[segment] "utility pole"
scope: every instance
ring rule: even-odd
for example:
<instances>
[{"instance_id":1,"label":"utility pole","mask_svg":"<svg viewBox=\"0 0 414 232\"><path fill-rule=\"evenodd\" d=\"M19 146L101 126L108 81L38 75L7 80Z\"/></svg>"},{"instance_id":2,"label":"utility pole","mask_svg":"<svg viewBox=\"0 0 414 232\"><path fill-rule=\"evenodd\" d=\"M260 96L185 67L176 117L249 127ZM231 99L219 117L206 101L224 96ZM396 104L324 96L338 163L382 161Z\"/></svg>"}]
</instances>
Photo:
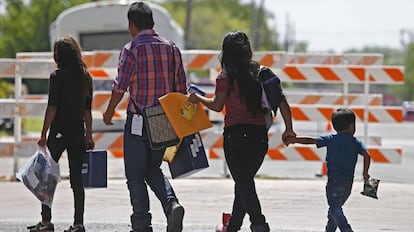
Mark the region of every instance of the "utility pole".
<instances>
[{"instance_id":1,"label":"utility pole","mask_svg":"<svg viewBox=\"0 0 414 232\"><path fill-rule=\"evenodd\" d=\"M184 35L185 49L191 49L190 34L191 23L192 7L192 0L187 0L186 5L186 15L185 28Z\"/></svg>"},{"instance_id":2,"label":"utility pole","mask_svg":"<svg viewBox=\"0 0 414 232\"><path fill-rule=\"evenodd\" d=\"M284 41L284 48L286 52L294 52L295 50L295 29L290 20L290 17L288 13L286 16L286 25Z\"/></svg>"},{"instance_id":3,"label":"utility pole","mask_svg":"<svg viewBox=\"0 0 414 232\"><path fill-rule=\"evenodd\" d=\"M259 7L257 8L254 0L252 0L251 6L252 8L251 12L252 12L251 34L252 36L252 46L253 50L257 50L259 47L260 43L261 31L264 17L263 13L264 13L263 5L264 7L264 0L261 0Z\"/></svg>"},{"instance_id":4,"label":"utility pole","mask_svg":"<svg viewBox=\"0 0 414 232\"><path fill-rule=\"evenodd\" d=\"M405 49L408 44L413 43L414 43L414 31L403 29L401 29L400 32L400 42L403 48Z\"/></svg>"}]
</instances>

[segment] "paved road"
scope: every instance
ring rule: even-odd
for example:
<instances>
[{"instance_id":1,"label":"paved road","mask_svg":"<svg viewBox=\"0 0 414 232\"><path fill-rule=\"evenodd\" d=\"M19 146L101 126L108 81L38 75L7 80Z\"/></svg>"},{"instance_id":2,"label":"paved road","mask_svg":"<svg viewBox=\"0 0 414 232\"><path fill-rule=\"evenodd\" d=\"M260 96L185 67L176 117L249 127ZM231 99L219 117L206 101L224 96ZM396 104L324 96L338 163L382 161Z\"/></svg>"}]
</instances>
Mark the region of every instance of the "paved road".
<instances>
[{"instance_id":1,"label":"paved road","mask_svg":"<svg viewBox=\"0 0 414 232\"><path fill-rule=\"evenodd\" d=\"M384 164L372 163L371 176L381 179L379 190L379 200L370 199L359 194L362 187L361 176L362 162L358 163L353 193L346 206L345 211L355 231L364 232L392 231L407 232L414 231L414 123L398 126L397 133L393 125L375 126L370 127L370 134L382 134L384 146L403 147L402 164ZM327 206L324 193L325 178L316 178L315 174L321 171L321 162L280 161L266 160L258 173L257 187L262 203L263 210L273 231L284 232L300 232L323 231ZM186 210L184 231L213 231L216 224L220 221L221 213L230 211L233 188L232 181L223 177L224 168L222 160L209 160L210 167L195 174L189 178L172 180L175 190ZM86 194L86 204L85 223L88 231L128 231L130 208L129 199L124 177L123 160L108 157L108 189L87 189ZM28 190L19 182L0 181L0 232L26 231L24 226L37 222L40 217L40 206ZM53 207L55 224L58 232L70 224L72 216L72 196L67 178L68 173L66 157L60 159L61 173L64 178L58 187ZM155 231L165 231L165 220L158 202L152 196L151 206ZM12 173L13 158L0 158L0 177ZM167 176L169 175L168 166L163 164L163 168ZM248 231L248 222L246 218L244 231ZM24 158L19 160L20 166L25 162ZM308 134L306 130L298 134Z\"/></svg>"},{"instance_id":2,"label":"paved road","mask_svg":"<svg viewBox=\"0 0 414 232\"><path fill-rule=\"evenodd\" d=\"M324 226L327 205L325 201L324 192L325 179L291 180L257 179L257 190L261 199L263 211L271 227L271 231L286 232L299 232L322 231ZM377 200L360 195L362 182L356 180L351 196L344 209L355 231L367 232L390 231L408 232L414 230L413 212L414 206L414 184L390 183L381 183ZM172 180L175 190L186 210L184 222L185 226L184 231L213 231L216 224L220 221L221 213L229 211L231 207L232 191L232 181L228 179L207 179L190 178ZM85 223L88 231L128 231L128 227L130 210L128 192L124 179L111 179L108 183L108 188L102 189L86 189L86 200ZM39 216L40 205L20 182L0 182L0 197L1 201L0 216L0 232L23 231L25 226L38 220ZM53 207L54 221L58 231L69 225L72 218L72 194L67 180L62 180L57 189ZM153 194L151 194L151 207L155 231L165 231L165 222L160 205ZM248 231L246 219L243 231Z\"/></svg>"}]
</instances>

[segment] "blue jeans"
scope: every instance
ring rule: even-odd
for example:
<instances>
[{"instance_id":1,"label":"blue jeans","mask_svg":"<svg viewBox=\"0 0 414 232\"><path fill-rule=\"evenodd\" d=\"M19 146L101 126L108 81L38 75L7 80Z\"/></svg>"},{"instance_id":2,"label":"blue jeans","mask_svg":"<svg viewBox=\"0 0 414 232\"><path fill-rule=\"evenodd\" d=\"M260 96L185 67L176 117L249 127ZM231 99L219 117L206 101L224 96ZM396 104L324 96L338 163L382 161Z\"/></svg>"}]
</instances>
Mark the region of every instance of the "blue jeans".
<instances>
[{"instance_id":1,"label":"blue jeans","mask_svg":"<svg viewBox=\"0 0 414 232\"><path fill-rule=\"evenodd\" d=\"M130 194L130 199L133 210L131 217L132 229L139 229L151 225L151 217L147 185L149 186L161 203L165 214L169 204L172 200L176 200L176 196L170 183L160 168L162 162L165 149L155 150L151 150L148 140L145 126L141 136L131 134L131 130L132 114L128 113L124 131L124 162L127 184Z\"/></svg>"},{"instance_id":2,"label":"blue jeans","mask_svg":"<svg viewBox=\"0 0 414 232\"><path fill-rule=\"evenodd\" d=\"M350 195L351 193L353 182L353 178L348 178L340 177L342 178L334 177L329 177L326 187L326 195L329 207L328 214L328 221L325 230L327 232L332 232L336 231L337 227L339 228L341 232L352 232L351 226L349 225L347 220L343 212L342 207Z\"/></svg>"},{"instance_id":3,"label":"blue jeans","mask_svg":"<svg viewBox=\"0 0 414 232\"><path fill-rule=\"evenodd\" d=\"M250 216L250 221L252 226L258 226L266 224L265 216L262 213L261 207L255 187L254 177L261 166L268 148L268 144L267 131L265 126L247 125L236 125L224 129L224 149L226 161L235 184L233 208L231 217L228 224L227 232L238 231L242 225L243 219L246 213Z\"/></svg>"}]
</instances>

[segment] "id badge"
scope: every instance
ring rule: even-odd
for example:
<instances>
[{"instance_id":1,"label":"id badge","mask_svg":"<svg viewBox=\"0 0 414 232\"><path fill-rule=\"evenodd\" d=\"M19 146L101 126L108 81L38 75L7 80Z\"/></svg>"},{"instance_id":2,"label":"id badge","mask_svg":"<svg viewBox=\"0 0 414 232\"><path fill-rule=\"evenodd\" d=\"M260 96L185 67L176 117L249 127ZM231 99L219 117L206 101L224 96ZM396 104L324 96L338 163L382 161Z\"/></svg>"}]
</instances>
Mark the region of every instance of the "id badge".
<instances>
[{"instance_id":1,"label":"id badge","mask_svg":"<svg viewBox=\"0 0 414 232\"><path fill-rule=\"evenodd\" d=\"M131 130L131 134L135 135L142 136L143 124L143 119L142 115L134 114L132 119Z\"/></svg>"}]
</instances>

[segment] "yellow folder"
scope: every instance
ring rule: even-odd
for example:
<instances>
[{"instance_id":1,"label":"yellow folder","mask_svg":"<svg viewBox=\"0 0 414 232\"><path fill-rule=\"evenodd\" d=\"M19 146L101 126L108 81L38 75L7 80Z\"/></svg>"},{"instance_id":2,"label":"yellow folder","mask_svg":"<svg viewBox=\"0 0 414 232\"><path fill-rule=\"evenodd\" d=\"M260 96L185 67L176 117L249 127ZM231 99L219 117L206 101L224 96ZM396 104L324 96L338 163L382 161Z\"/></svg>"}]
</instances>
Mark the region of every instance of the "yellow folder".
<instances>
[{"instance_id":1,"label":"yellow folder","mask_svg":"<svg viewBox=\"0 0 414 232\"><path fill-rule=\"evenodd\" d=\"M172 92L174 93L169 93L159 98L160 103L165 112L177 135L180 138L193 134L208 128L213 127L206 113L202 108L201 103L197 104L193 104L188 101L188 96L181 93Z\"/></svg>"}]
</instances>

